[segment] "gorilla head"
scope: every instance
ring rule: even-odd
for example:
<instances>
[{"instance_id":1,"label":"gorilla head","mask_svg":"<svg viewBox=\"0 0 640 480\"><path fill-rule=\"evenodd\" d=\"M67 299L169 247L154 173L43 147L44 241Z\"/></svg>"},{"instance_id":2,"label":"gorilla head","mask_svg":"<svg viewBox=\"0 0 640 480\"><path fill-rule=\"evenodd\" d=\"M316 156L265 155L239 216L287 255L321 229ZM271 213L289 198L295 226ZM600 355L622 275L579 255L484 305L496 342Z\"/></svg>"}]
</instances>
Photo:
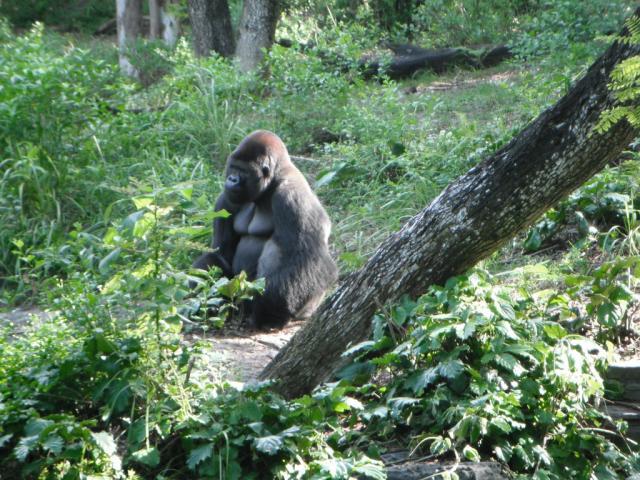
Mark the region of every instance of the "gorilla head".
<instances>
[{"instance_id":1,"label":"gorilla head","mask_svg":"<svg viewBox=\"0 0 640 480\"><path fill-rule=\"evenodd\" d=\"M331 225L327 214L300 171L291 162L285 145L278 136L270 132L259 130L247 136L227 159L224 190L216 202L216 210L226 209L232 216L214 219L212 251L205 253L194 262L194 268L208 269L212 264L220 267L228 278L244 270L250 279L265 278L265 293L251 302L252 322L258 327L281 327L291 318L307 318L317 308L326 290L337 279L337 267L329 254L328 241Z\"/></svg>"},{"instance_id":2,"label":"gorilla head","mask_svg":"<svg viewBox=\"0 0 640 480\"><path fill-rule=\"evenodd\" d=\"M277 175L277 167L286 162L290 162L286 147L279 137L269 131L256 131L245 138L228 158L226 168L225 192L231 202L236 203L254 202L267 191Z\"/></svg>"}]
</instances>

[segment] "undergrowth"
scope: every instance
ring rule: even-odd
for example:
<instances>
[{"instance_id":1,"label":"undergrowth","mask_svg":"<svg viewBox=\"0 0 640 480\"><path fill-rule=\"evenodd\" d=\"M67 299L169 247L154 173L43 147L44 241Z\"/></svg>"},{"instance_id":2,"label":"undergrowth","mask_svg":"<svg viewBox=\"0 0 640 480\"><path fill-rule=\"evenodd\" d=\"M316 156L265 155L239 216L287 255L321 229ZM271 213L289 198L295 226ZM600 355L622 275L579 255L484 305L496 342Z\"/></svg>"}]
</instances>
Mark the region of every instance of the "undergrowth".
<instances>
[{"instance_id":1,"label":"undergrowth","mask_svg":"<svg viewBox=\"0 0 640 480\"><path fill-rule=\"evenodd\" d=\"M185 39L172 51L145 43L134 59L146 77L145 87L120 78L111 47L83 47L83 41L51 33L39 25L17 36L3 20L0 31L0 303L40 302L53 314L18 334L7 324L0 335L0 458L4 475L31 478L384 478L379 456L389 449L408 449L416 456L453 461L495 459L521 478L617 478L637 472L635 446L621 439L625 428L607 417L603 373L621 337L634 335L638 296L640 239L637 153L603 171L483 267L429 290L420 299L386 307L375 316L372 339L351 349L354 359L335 381L302 398L286 401L272 392L269 384L241 385L225 380L225 372L208 361L211 345L187 342L184 329L222 327L238 303L261 290L260 282L221 279L215 270L199 276L186 268L210 234L212 200L219 191L224 158L246 133L260 127L278 132L312 182L334 221L333 245L343 273L361 266L380 241L426 204L454 179L504 144L523 126L563 93L605 45L598 36L612 32L628 4L595 0L585 6L572 2L464 2L443 1L421 5L410 18L383 2L323 5L291 4L279 29L294 41L294 48L273 47L260 75L240 75L228 61L216 56L195 60ZM383 40L413 40L427 47L505 41L515 46L516 60L483 72L454 70L438 78L428 72L399 83L381 75L372 81L361 79L356 60ZM615 87L623 97L635 93L635 70L627 64ZM189 279L201 285L195 293L185 288Z\"/></svg>"}]
</instances>

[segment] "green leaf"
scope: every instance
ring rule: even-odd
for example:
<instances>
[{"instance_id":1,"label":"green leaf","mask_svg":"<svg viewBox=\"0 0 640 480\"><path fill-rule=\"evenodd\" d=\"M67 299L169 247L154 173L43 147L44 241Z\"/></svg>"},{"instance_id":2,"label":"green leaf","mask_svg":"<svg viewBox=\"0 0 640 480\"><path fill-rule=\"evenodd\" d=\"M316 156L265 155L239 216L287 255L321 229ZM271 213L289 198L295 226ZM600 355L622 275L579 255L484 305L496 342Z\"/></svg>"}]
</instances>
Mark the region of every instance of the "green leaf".
<instances>
[{"instance_id":1,"label":"green leaf","mask_svg":"<svg viewBox=\"0 0 640 480\"><path fill-rule=\"evenodd\" d=\"M0 448L3 448L13 436L13 434L5 434L7 435L0 436Z\"/></svg>"},{"instance_id":2,"label":"green leaf","mask_svg":"<svg viewBox=\"0 0 640 480\"><path fill-rule=\"evenodd\" d=\"M100 261L98 266L98 270L103 274L107 273L111 264L118 258L120 254L122 249L119 247L114 249Z\"/></svg>"},{"instance_id":3,"label":"green leaf","mask_svg":"<svg viewBox=\"0 0 640 480\"><path fill-rule=\"evenodd\" d=\"M524 243L525 250L530 251L535 251L539 249L542 243L542 237L539 228L534 227L529 230L528 235Z\"/></svg>"},{"instance_id":4,"label":"green leaf","mask_svg":"<svg viewBox=\"0 0 640 480\"><path fill-rule=\"evenodd\" d=\"M258 403L254 401L249 400L239 404L237 407L237 412L244 418L252 422L256 422L261 420L263 416L263 413Z\"/></svg>"},{"instance_id":5,"label":"green leaf","mask_svg":"<svg viewBox=\"0 0 640 480\"><path fill-rule=\"evenodd\" d=\"M543 329L546 335L550 338L555 340L559 340L563 338L567 335L567 331L560 325L556 323L551 323L544 325Z\"/></svg>"},{"instance_id":6,"label":"green leaf","mask_svg":"<svg viewBox=\"0 0 640 480\"><path fill-rule=\"evenodd\" d=\"M497 459L504 463L508 464L511 458L512 454L512 448L509 444L505 442L505 443L501 445L494 448L494 452Z\"/></svg>"},{"instance_id":7,"label":"green leaf","mask_svg":"<svg viewBox=\"0 0 640 480\"><path fill-rule=\"evenodd\" d=\"M492 418L489 425L497 428L503 432L509 434L512 430L512 428L509 422L508 423L506 419L500 417Z\"/></svg>"},{"instance_id":8,"label":"green leaf","mask_svg":"<svg viewBox=\"0 0 640 480\"><path fill-rule=\"evenodd\" d=\"M144 196L141 196L137 197L133 197L132 200L136 208L136 209L140 210L152 204L153 200L153 197Z\"/></svg>"},{"instance_id":9,"label":"green leaf","mask_svg":"<svg viewBox=\"0 0 640 480\"><path fill-rule=\"evenodd\" d=\"M103 431L98 432L91 432L91 435L95 443L106 455L111 456L115 454L117 449L116 444L113 437L110 433Z\"/></svg>"},{"instance_id":10,"label":"green leaf","mask_svg":"<svg viewBox=\"0 0 640 480\"><path fill-rule=\"evenodd\" d=\"M414 393L419 395L425 388L437 380L438 376L438 372L437 368L433 367L412 373L404 382L404 385L408 388L410 388Z\"/></svg>"},{"instance_id":11,"label":"green leaf","mask_svg":"<svg viewBox=\"0 0 640 480\"><path fill-rule=\"evenodd\" d=\"M404 408L409 407L419 402L421 400L417 398L403 397L396 397L389 399L388 403L394 413L396 414L403 410Z\"/></svg>"},{"instance_id":12,"label":"green leaf","mask_svg":"<svg viewBox=\"0 0 640 480\"><path fill-rule=\"evenodd\" d=\"M374 461L367 458L368 461L365 463L361 463L355 466L352 470L352 474L357 473L371 479L376 480L385 480L387 477L386 470L384 466L381 462Z\"/></svg>"},{"instance_id":13,"label":"green leaf","mask_svg":"<svg viewBox=\"0 0 640 480\"><path fill-rule=\"evenodd\" d=\"M33 436L22 437L19 441L17 445L14 450L14 455L19 461L24 462L31 451L37 444L38 438L38 434Z\"/></svg>"},{"instance_id":14,"label":"green leaf","mask_svg":"<svg viewBox=\"0 0 640 480\"><path fill-rule=\"evenodd\" d=\"M53 425L55 423L51 420L40 418L34 418L29 420L24 429L26 436L33 436L38 435L45 429Z\"/></svg>"},{"instance_id":15,"label":"green leaf","mask_svg":"<svg viewBox=\"0 0 640 480\"><path fill-rule=\"evenodd\" d=\"M462 452L465 459L466 459L473 462L479 462L480 460L480 456L477 450L469 445L465 445Z\"/></svg>"},{"instance_id":16,"label":"green leaf","mask_svg":"<svg viewBox=\"0 0 640 480\"><path fill-rule=\"evenodd\" d=\"M49 451L55 455L59 455L64 447L64 441L58 434L54 434L49 436L42 442L42 446L44 449Z\"/></svg>"},{"instance_id":17,"label":"green leaf","mask_svg":"<svg viewBox=\"0 0 640 480\"><path fill-rule=\"evenodd\" d=\"M452 443L449 438L445 438L441 436L437 436L433 441L430 447L430 452L435 455L438 456L442 455L450 451L452 447Z\"/></svg>"},{"instance_id":18,"label":"green leaf","mask_svg":"<svg viewBox=\"0 0 640 480\"><path fill-rule=\"evenodd\" d=\"M192 199L193 190L193 186L190 185L185 187L178 190L179 192L185 199L190 200Z\"/></svg>"},{"instance_id":19,"label":"green leaf","mask_svg":"<svg viewBox=\"0 0 640 480\"><path fill-rule=\"evenodd\" d=\"M361 342L349 348L341 354L341 357L348 357L361 352L370 350L374 346L376 342L371 340L367 341Z\"/></svg>"},{"instance_id":20,"label":"green leaf","mask_svg":"<svg viewBox=\"0 0 640 480\"><path fill-rule=\"evenodd\" d=\"M149 448L141 449L133 453L132 453L131 457L137 462L151 467L156 467L160 462L160 453L156 447L151 447Z\"/></svg>"},{"instance_id":21,"label":"green leaf","mask_svg":"<svg viewBox=\"0 0 640 480\"><path fill-rule=\"evenodd\" d=\"M438 367L438 372L444 377L448 379L454 379L458 377L464 370L464 366L460 360L450 360L440 364Z\"/></svg>"},{"instance_id":22,"label":"green leaf","mask_svg":"<svg viewBox=\"0 0 640 480\"><path fill-rule=\"evenodd\" d=\"M203 445L196 448L191 451L187 460L187 465L189 469L194 470L196 469L197 465L211 457L213 452L213 444L209 444Z\"/></svg>"},{"instance_id":23,"label":"green leaf","mask_svg":"<svg viewBox=\"0 0 640 480\"><path fill-rule=\"evenodd\" d=\"M491 305L492 310L500 317L507 320L514 321L516 317L515 311L512 305L499 298L493 298L494 302Z\"/></svg>"},{"instance_id":24,"label":"green leaf","mask_svg":"<svg viewBox=\"0 0 640 480\"><path fill-rule=\"evenodd\" d=\"M350 464L344 460L336 459L329 459L313 462L314 464L319 466L320 472L328 476L323 476L317 478L344 479L350 478L349 477Z\"/></svg>"},{"instance_id":25,"label":"green leaf","mask_svg":"<svg viewBox=\"0 0 640 480\"><path fill-rule=\"evenodd\" d=\"M264 437L256 438L254 442L256 450L265 453L269 455L273 455L277 453L281 448L283 444L283 440L281 436L277 435L270 435Z\"/></svg>"},{"instance_id":26,"label":"green leaf","mask_svg":"<svg viewBox=\"0 0 640 480\"><path fill-rule=\"evenodd\" d=\"M327 185L332 182L332 181L336 176L339 172L335 170L326 173L316 180L315 184L315 188L318 189L322 188L322 187Z\"/></svg>"}]
</instances>

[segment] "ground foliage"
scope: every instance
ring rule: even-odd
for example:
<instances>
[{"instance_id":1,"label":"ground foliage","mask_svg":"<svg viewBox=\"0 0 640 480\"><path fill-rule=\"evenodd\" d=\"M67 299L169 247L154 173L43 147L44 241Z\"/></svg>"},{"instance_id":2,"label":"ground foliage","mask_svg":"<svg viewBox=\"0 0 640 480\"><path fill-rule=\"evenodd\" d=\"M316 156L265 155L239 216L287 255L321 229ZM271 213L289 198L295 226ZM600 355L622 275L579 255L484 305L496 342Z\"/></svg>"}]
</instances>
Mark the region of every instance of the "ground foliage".
<instances>
[{"instance_id":1,"label":"ground foliage","mask_svg":"<svg viewBox=\"0 0 640 480\"><path fill-rule=\"evenodd\" d=\"M445 185L501 145L558 96L605 45L598 37L615 31L629 10L624 2L444 1L391 9L383 2L322 5L291 2L278 33L315 49L273 47L260 75L242 75L220 57L195 60L186 41L172 51L145 42L133 59L145 74L144 88L119 77L113 47L61 36L37 25L17 36L4 20L0 26L0 303L38 302L57 313L18 335L4 325L0 341L0 456L4 473L31 478L85 478L92 475L126 478L385 478L378 457L387 448L404 448L446 459L497 459L516 475L540 478L618 478L637 469L634 446L619 440L619 430L594 405L606 394L601 374L619 339L634 334L639 281L638 158L633 151L553 210L528 232L478 269L377 314L373 339L350 350L355 359L336 381L292 402L276 397L266 384L243 386L229 382L207 362L207 344L189 344L181 334L186 324L221 326L237 302L262 288L241 277L228 281L211 272L195 296L188 297L186 267L207 236L225 155L251 129L268 127L281 135L293 153L313 158L302 163L334 220L334 244L343 272L360 266L380 240L437 195ZM409 39L430 47L505 41L515 46L519 58L487 72L453 71L441 80L428 73L399 84L383 76L370 83L360 77L356 60L383 39ZM636 98L637 67L623 64L612 88L626 101ZM611 113L602 123L634 117L634 109ZM327 68L326 54L353 61ZM203 303L213 308L213 315L195 318Z\"/></svg>"}]
</instances>

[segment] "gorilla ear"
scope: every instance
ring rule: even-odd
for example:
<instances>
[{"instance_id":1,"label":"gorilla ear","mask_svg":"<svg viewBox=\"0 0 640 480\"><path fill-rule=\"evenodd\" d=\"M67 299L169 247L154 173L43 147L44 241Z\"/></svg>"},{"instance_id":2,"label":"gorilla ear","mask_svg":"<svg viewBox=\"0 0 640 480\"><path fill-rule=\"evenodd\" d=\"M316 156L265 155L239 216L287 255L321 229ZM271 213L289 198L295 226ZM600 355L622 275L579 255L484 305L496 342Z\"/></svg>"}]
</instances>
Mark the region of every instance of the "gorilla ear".
<instances>
[{"instance_id":1,"label":"gorilla ear","mask_svg":"<svg viewBox=\"0 0 640 480\"><path fill-rule=\"evenodd\" d=\"M261 168L261 169L263 176L267 177L269 175L270 171L270 169L268 165L263 165Z\"/></svg>"}]
</instances>

